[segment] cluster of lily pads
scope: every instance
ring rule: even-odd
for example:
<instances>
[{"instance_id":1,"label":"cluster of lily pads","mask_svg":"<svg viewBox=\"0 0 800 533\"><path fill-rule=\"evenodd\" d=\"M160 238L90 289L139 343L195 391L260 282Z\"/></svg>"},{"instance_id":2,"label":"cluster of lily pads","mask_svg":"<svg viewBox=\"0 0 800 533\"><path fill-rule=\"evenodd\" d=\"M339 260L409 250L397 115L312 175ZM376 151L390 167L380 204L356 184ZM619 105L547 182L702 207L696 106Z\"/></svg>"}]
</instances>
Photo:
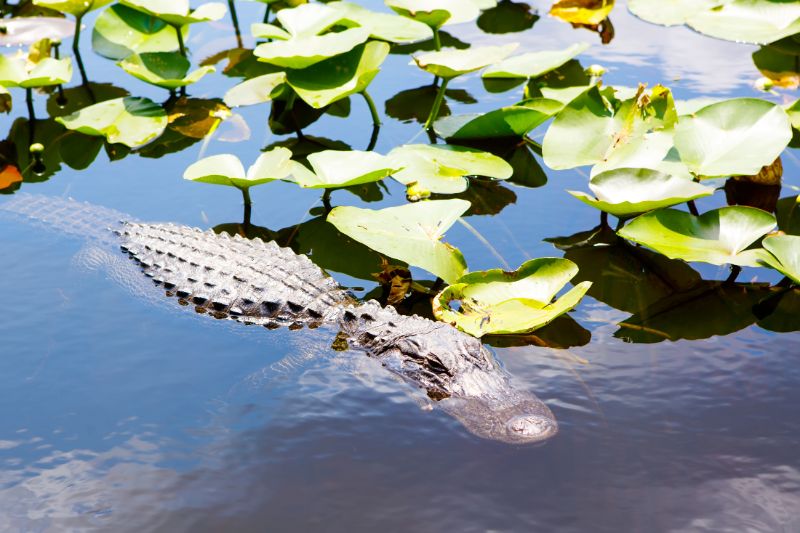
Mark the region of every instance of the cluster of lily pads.
<instances>
[{"instance_id":1,"label":"cluster of lily pads","mask_svg":"<svg viewBox=\"0 0 800 533\"><path fill-rule=\"evenodd\" d=\"M86 161L68 153L84 142L95 156L103 143L112 160L133 151L154 157L207 137L239 107L270 103L269 124L273 132L308 140L303 130L324 114L348 115L351 96L361 95L372 117L373 135L366 151L319 145L310 153L293 153L290 142L266 148L248 169L231 153L202 158L184 171L187 180L234 187L243 194L246 226L251 218L250 188L278 180L321 191L327 222L344 235L389 258L429 272L441 281L420 289L433 298L432 314L474 335L532 332L574 308L593 285L587 280L556 297L578 273L578 265L566 257L529 260L512 272L496 269L469 273L463 253L441 238L473 205L462 198L446 198L502 179L533 187L541 170L530 152L554 170L591 166L587 192L569 191L575 198L601 211L604 228L610 215L618 218L616 236L674 259L740 267L764 266L779 271L790 284L800 284L800 236L774 231L778 223L770 212L739 204L699 213L694 201L713 195L722 179L780 181L780 156L800 127L800 101L784 107L762 99L742 98L719 101L675 101L668 87L612 87L602 84L604 69L596 65L585 69L575 60L589 45L581 42L559 50L519 50L517 44L449 48L444 26L471 21L511 3L492 0L385 0L392 12L375 12L351 2L266 1L264 20L249 28L258 45L252 50L237 48L201 62L193 71L186 43L191 25L231 16L241 43L235 4L206 3L193 10L187 0L32 0L32 4L73 16L74 25L46 22L50 38L36 39L28 53L0 57L0 103L11 87L25 88L30 118L30 146L34 146L33 88L56 87L61 97L72 75L71 58L59 58L57 39L71 36L86 95L72 112L54 113L56 122L72 136L58 136L62 160L74 168L86 168ZM763 0L719 0L659 2L629 0L632 13L659 24L686 24L706 34L763 44L790 39L800 30L800 13L794 5ZM382 155L373 150L382 119L368 89L389 54L416 45L411 64L431 75L431 100L424 116L417 116L431 144L404 144ZM170 91L164 103L107 90L88 82L78 46L83 16L102 7L92 30L92 49L137 79ZM487 91L518 95L513 103L483 113L447 116L451 80L478 72ZM376 184L390 178L404 185L409 203L379 210L331 205L331 190ZM550 14L570 23L608 33L614 1L555 1ZM186 88L213 71L226 59L225 74L244 78L219 101L186 98ZM46 167L41 147L31 150L28 160ZM534 132L546 129L541 145L533 140ZM674 208L686 203L689 212Z\"/></svg>"}]
</instances>

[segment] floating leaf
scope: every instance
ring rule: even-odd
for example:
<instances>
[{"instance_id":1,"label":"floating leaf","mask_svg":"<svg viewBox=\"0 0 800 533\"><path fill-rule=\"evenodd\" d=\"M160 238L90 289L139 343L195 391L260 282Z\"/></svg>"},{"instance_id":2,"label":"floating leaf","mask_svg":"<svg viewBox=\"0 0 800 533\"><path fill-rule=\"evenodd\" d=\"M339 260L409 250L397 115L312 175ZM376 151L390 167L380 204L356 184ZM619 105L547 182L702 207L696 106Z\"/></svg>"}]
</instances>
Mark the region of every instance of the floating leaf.
<instances>
[{"instance_id":1,"label":"floating leaf","mask_svg":"<svg viewBox=\"0 0 800 533\"><path fill-rule=\"evenodd\" d=\"M469 208L469 202L462 200L452 199L421 202L377 210L364 209L346 206L337 207L332 210L327 219L341 232L377 251L390 257L424 269L443 279L446 283L453 283L466 272L466 263L460 251L452 246L441 241L445 231Z\"/></svg>"},{"instance_id":2,"label":"floating leaf","mask_svg":"<svg viewBox=\"0 0 800 533\"><path fill-rule=\"evenodd\" d=\"M776 224L775 218L770 214L755 208L739 206L731 206L710 211L700 216L695 216L685 212L672 209L663 209L645 214L636 218L618 232L621 237L649 247L671 258L703 262L719 265L730 264L742 266L757 266L760 252L756 250L746 250L749 246L774 228Z\"/></svg>"},{"instance_id":3,"label":"floating leaf","mask_svg":"<svg viewBox=\"0 0 800 533\"><path fill-rule=\"evenodd\" d=\"M503 1L495 6L483 12L477 20L477 24L480 29L486 33L499 34L524 31L531 28L540 17L536 13L529 4L523 2Z\"/></svg>"},{"instance_id":4,"label":"floating leaf","mask_svg":"<svg viewBox=\"0 0 800 533\"><path fill-rule=\"evenodd\" d=\"M76 16L81 16L93 10L98 9L109 4L114 0L33 0L33 4Z\"/></svg>"},{"instance_id":5,"label":"floating leaf","mask_svg":"<svg viewBox=\"0 0 800 533\"><path fill-rule=\"evenodd\" d=\"M722 4L724 0L628 0L628 9L636 16L648 22L668 26L684 24L696 14L712 9Z\"/></svg>"},{"instance_id":6,"label":"floating leaf","mask_svg":"<svg viewBox=\"0 0 800 533\"><path fill-rule=\"evenodd\" d=\"M667 153L672 144L660 142L664 135L671 138L671 130L677 119L671 92L662 86L655 86L649 94L641 86L634 97L620 102L613 98L609 99L609 92L593 87L570 102L557 116L546 132L543 143L543 153L546 165L554 169L564 169L600 163L612 165L614 159L624 159L628 164L640 166L634 159L635 154L649 151L654 144L661 152L655 157L648 155L648 159L661 160Z\"/></svg>"},{"instance_id":7,"label":"floating leaf","mask_svg":"<svg viewBox=\"0 0 800 533\"><path fill-rule=\"evenodd\" d=\"M252 105L269 101L282 92L286 77L285 72L279 72L264 75L249 79L235 86L226 92L224 99L226 105L233 107Z\"/></svg>"},{"instance_id":8,"label":"floating leaf","mask_svg":"<svg viewBox=\"0 0 800 533\"><path fill-rule=\"evenodd\" d=\"M552 16L573 24L584 25L598 25L606 19L614 7L614 0L557 0L552 6L549 13Z\"/></svg>"},{"instance_id":9,"label":"floating leaf","mask_svg":"<svg viewBox=\"0 0 800 533\"><path fill-rule=\"evenodd\" d=\"M179 27L195 23L218 20L225 16L227 9L224 4L217 2L212 2L204 4L192 11L189 0L120 0L120 3L142 12L161 19L170 24Z\"/></svg>"},{"instance_id":10,"label":"floating leaf","mask_svg":"<svg viewBox=\"0 0 800 533\"><path fill-rule=\"evenodd\" d=\"M577 265L567 259L555 258L540 258L525 262L514 273L497 269L470 273L460 278L457 283L447 287L433 299L433 312L438 319L447 322L476 337L491 334L526 333L542 327L576 306L592 284L588 282L580 283L554 302L553 298L578 271ZM454 300L461 304L457 311L450 306Z\"/></svg>"},{"instance_id":11,"label":"floating leaf","mask_svg":"<svg viewBox=\"0 0 800 533\"><path fill-rule=\"evenodd\" d=\"M765 0L732 0L710 9L700 11L689 18L687 22L695 30L710 36L733 41L760 44L766 44L800 32L800 2Z\"/></svg>"},{"instance_id":12,"label":"floating leaf","mask_svg":"<svg viewBox=\"0 0 800 533\"><path fill-rule=\"evenodd\" d=\"M33 88L68 83L72 76L72 66L70 58L58 59L47 57L36 63L31 62L23 55L19 54L14 56L0 55L0 85L7 87Z\"/></svg>"},{"instance_id":13,"label":"floating leaf","mask_svg":"<svg viewBox=\"0 0 800 533\"><path fill-rule=\"evenodd\" d=\"M576 43L563 50L533 52L511 57L490 66L482 74L482 78L536 78L560 67L590 47L588 43Z\"/></svg>"},{"instance_id":14,"label":"floating leaf","mask_svg":"<svg viewBox=\"0 0 800 533\"><path fill-rule=\"evenodd\" d=\"M313 107L319 109L353 94L364 91L379 71L381 65L389 53L389 45L382 42L371 42L358 46L351 51L315 64L301 70L289 70L286 74L286 80L300 98Z\"/></svg>"},{"instance_id":15,"label":"floating leaf","mask_svg":"<svg viewBox=\"0 0 800 533\"><path fill-rule=\"evenodd\" d=\"M713 194L714 189L684 178L672 176L658 171L648 169L622 168L601 173L591 178L589 186L596 198L582 192L567 191L572 195L587 204L618 217L624 218L661 208L670 206Z\"/></svg>"},{"instance_id":16,"label":"floating leaf","mask_svg":"<svg viewBox=\"0 0 800 533\"><path fill-rule=\"evenodd\" d=\"M691 115L682 117L675 130L674 142L683 163L694 173L701 176L756 175L764 165L770 165L781 153L792 138L791 126L786 112L779 106L768 101L752 98L738 98L717 103L704 107Z\"/></svg>"},{"instance_id":17,"label":"floating leaf","mask_svg":"<svg viewBox=\"0 0 800 533\"><path fill-rule=\"evenodd\" d=\"M59 41L72 36L75 31L75 22L67 19L54 17L18 17L20 18L1 19L0 26L3 30L0 34L0 46L31 45L43 39L49 39L53 41Z\"/></svg>"},{"instance_id":18,"label":"floating leaf","mask_svg":"<svg viewBox=\"0 0 800 533\"><path fill-rule=\"evenodd\" d=\"M291 161L292 152L286 148L278 147L261 154L256 161L246 172L239 158L231 154L222 154L204 158L190 165L185 171L183 176L185 180L235 187L241 189L245 189L268 182L285 179L296 169L296 163Z\"/></svg>"},{"instance_id":19,"label":"floating leaf","mask_svg":"<svg viewBox=\"0 0 800 533\"><path fill-rule=\"evenodd\" d=\"M498 62L502 60L510 54L518 47L518 43L512 43L508 45L476 47L465 50L448 50L417 55L413 57L414 61L422 69L437 76L448 79L481 69Z\"/></svg>"},{"instance_id":20,"label":"floating leaf","mask_svg":"<svg viewBox=\"0 0 800 533\"><path fill-rule=\"evenodd\" d=\"M560 102L543 98L536 98L511 106L505 107L482 114L457 115L440 119L435 122L435 132L444 139L453 140L465 140L507 138L519 138L543 123L562 109L564 105Z\"/></svg>"},{"instance_id":21,"label":"floating leaf","mask_svg":"<svg viewBox=\"0 0 800 533\"><path fill-rule=\"evenodd\" d=\"M169 52L179 50L179 45L175 29L160 19L129 7L120 4L116 4L103 11L98 17L95 22L92 34L92 47L95 52L104 57L115 60L123 59L135 53L160 52ZM188 37L188 26L180 28L185 41Z\"/></svg>"},{"instance_id":22,"label":"floating leaf","mask_svg":"<svg viewBox=\"0 0 800 533\"><path fill-rule=\"evenodd\" d=\"M259 44L253 53L261 60L277 66L295 69L302 69L329 58L349 51L366 41L369 37L369 32L362 28L351 28L342 32L280 40Z\"/></svg>"},{"instance_id":23,"label":"floating leaf","mask_svg":"<svg viewBox=\"0 0 800 533\"><path fill-rule=\"evenodd\" d=\"M307 159L312 168L313 172L300 165L294 173L292 181L305 188L331 188L344 187L379 181L397 171L398 167L388 157L372 152L354 150L348 151L326 150L308 155Z\"/></svg>"},{"instance_id":24,"label":"floating leaf","mask_svg":"<svg viewBox=\"0 0 800 533\"><path fill-rule=\"evenodd\" d=\"M508 179L513 173L512 167L504 160L490 153L462 147L443 145L403 145L392 150L388 155L396 167L404 169L392 175L396 180L407 185L415 184L417 188L434 193L457 193L466 190L468 183L466 176L482 176L498 179Z\"/></svg>"},{"instance_id":25,"label":"floating leaf","mask_svg":"<svg viewBox=\"0 0 800 533\"><path fill-rule=\"evenodd\" d=\"M146 98L134 97L125 97L110 100L92 105L65 117L59 117L55 120L62 124L68 129L95 136L103 136L111 143L120 143L132 148L141 146L161 135L168 123L167 115L162 107Z\"/></svg>"},{"instance_id":26,"label":"floating leaf","mask_svg":"<svg viewBox=\"0 0 800 533\"><path fill-rule=\"evenodd\" d=\"M445 25L462 23L476 19L480 13L480 9L477 3L471 0L386 0L386 5L402 16L413 19L433 28L438 28Z\"/></svg>"},{"instance_id":27,"label":"floating leaf","mask_svg":"<svg viewBox=\"0 0 800 533\"><path fill-rule=\"evenodd\" d=\"M189 73L190 64L189 60L179 53L173 52L149 52L140 54L134 54L121 61L119 65L128 73L141 80L160 87L171 89L182 87L195 83L208 73L216 71L213 66L204 66Z\"/></svg>"},{"instance_id":28,"label":"floating leaf","mask_svg":"<svg viewBox=\"0 0 800 533\"><path fill-rule=\"evenodd\" d=\"M432 38L433 34L429 26L409 18L391 14L375 12L350 2L333 2L326 5L340 13L343 22L351 22L368 30L371 38L396 43L406 43L422 41Z\"/></svg>"},{"instance_id":29,"label":"floating leaf","mask_svg":"<svg viewBox=\"0 0 800 533\"><path fill-rule=\"evenodd\" d=\"M778 271L790 279L796 284L800 285L800 236L792 235L776 235L765 238L761 243L765 251L759 258L761 263Z\"/></svg>"}]
</instances>

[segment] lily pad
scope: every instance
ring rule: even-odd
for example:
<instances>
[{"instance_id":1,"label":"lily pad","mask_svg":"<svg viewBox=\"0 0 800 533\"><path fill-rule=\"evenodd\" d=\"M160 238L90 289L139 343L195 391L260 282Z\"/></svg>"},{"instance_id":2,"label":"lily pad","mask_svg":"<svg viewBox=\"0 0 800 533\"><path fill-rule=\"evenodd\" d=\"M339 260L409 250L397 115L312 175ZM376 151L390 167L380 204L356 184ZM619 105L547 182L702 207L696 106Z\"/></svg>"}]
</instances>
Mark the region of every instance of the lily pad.
<instances>
[{"instance_id":1,"label":"lily pad","mask_svg":"<svg viewBox=\"0 0 800 533\"><path fill-rule=\"evenodd\" d=\"M703 197L712 195L715 189L681 177L677 177L653 170L647 169L622 168L601 173L591 178L589 186L596 197L577 191L567 191L572 195L587 204L618 217L624 218Z\"/></svg>"},{"instance_id":2,"label":"lily pad","mask_svg":"<svg viewBox=\"0 0 800 533\"><path fill-rule=\"evenodd\" d=\"M392 174L399 168L388 157L372 152L353 150L349 151L331 150L325 150L308 155L307 159L313 170L311 171L299 164L291 180L304 188L333 188L344 187L379 181Z\"/></svg>"},{"instance_id":3,"label":"lily pad","mask_svg":"<svg viewBox=\"0 0 800 533\"><path fill-rule=\"evenodd\" d=\"M546 133L543 142L543 153L546 165L554 169L565 169L601 163L612 165L614 159L625 159L630 165L636 154L650 151L654 142L660 152L656 157L648 153L648 159L660 160L666 155L671 146L669 139L677 117L671 92L662 86L656 86L648 94L642 86L633 97L620 102L607 89L602 91L597 87L593 87L573 100L558 114ZM658 141L666 135L668 143Z\"/></svg>"},{"instance_id":4,"label":"lily pad","mask_svg":"<svg viewBox=\"0 0 800 533\"><path fill-rule=\"evenodd\" d=\"M33 4L39 6L44 7L75 16L81 16L91 11L106 6L114 0L33 0Z\"/></svg>"},{"instance_id":5,"label":"lily pad","mask_svg":"<svg viewBox=\"0 0 800 533\"><path fill-rule=\"evenodd\" d=\"M52 41L60 41L73 35L75 31L75 22L64 18L52 17L17 17L19 18L2 19L0 26L3 30L0 34L0 46L7 46L30 45L46 38Z\"/></svg>"},{"instance_id":6,"label":"lily pad","mask_svg":"<svg viewBox=\"0 0 800 533\"><path fill-rule=\"evenodd\" d=\"M132 148L136 148L145 144L161 135L168 123L167 115L163 108L159 105L146 98L136 97L126 97L109 100L89 106L71 115L56 118L56 120L67 128L89 135L105 137L109 143L120 143Z\"/></svg>"},{"instance_id":7,"label":"lily pad","mask_svg":"<svg viewBox=\"0 0 800 533\"><path fill-rule=\"evenodd\" d=\"M409 18L386 13L375 12L351 2L333 2L326 5L339 12L344 23L351 22L368 30L371 38L396 43L408 43L422 41L432 38L433 34L430 27L425 24Z\"/></svg>"},{"instance_id":8,"label":"lily pad","mask_svg":"<svg viewBox=\"0 0 800 533\"><path fill-rule=\"evenodd\" d=\"M190 165L185 171L183 176L185 180L235 187L241 189L245 189L268 182L285 179L295 170L295 163L291 161L292 152L286 148L278 147L261 154L256 161L246 172L239 158L231 154L222 154L204 158Z\"/></svg>"},{"instance_id":9,"label":"lily pad","mask_svg":"<svg viewBox=\"0 0 800 533\"><path fill-rule=\"evenodd\" d=\"M761 263L778 271L790 279L796 284L800 285L800 236L792 235L776 235L765 238L761 243L765 251L760 257Z\"/></svg>"},{"instance_id":10,"label":"lily pad","mask_svg":"<svg viewBox=\"0 0 800 533\"><path fill-rule=\"evenodd\" d=\"M422 69L432 74L447 79L453 78L471 72L479 70L502 60L509 55L518 47L518 42L505 45L495 46L474 47L464 50L448 50L417 55L413 57L414 62Z\"/></svg>"},{"instance_id":11,"label":"lily pad","mask_svg":"<svg viewBox=\"0 0 800 533\"><path fill-rule=\"evenodd\" d=\"M482 74L482 78L536 78L560 67L590 47L588 43L576 43L562 50L533 52L511 57L489 67Z\"/></svg>"},{"instance_id":12,"label":"lily pad","mask_svg":"<svg viewBox=\"0 0 800 533\"><path fill-rule=\"evenodd\" d=\"M95 22L92 34L92 47L95 52L106 58L117 60L123 59L135 53L162 52L169 52L179 50L179 45L175 29L156 17L120 4L116 4L103 11L98 17ZM188 37L188 26L180 28L185 41Z\"/></svg>"},{"instance_id":13,"label":"lily pad","mask_svg":"<svg viewBox=\"0 0 800 533\"><path fill-rule=\"evenodd\" d=\"M716 7L722 4L724 0L628 0L628 9L636 16L648 22L668 26L685 24L689 19L698 14Z\"/></svg>"},{"instance_id":14,"label":"lily pad","mask_svg":"<svg viewBox=\"0 0 800 533\"><path fill-rule=\"evenodd\" d=\"M502 180L507 179L513 175L513 168L504 160L490 153L457 146L416 144L397 147L388 154L394 165L402 170L393 174L394 179L406 185L415 184L417 188L430 192L447 194L461 192L467 189L468 183L466 176L482 176Z\"/></svg>"},{"instance_id":15,"label":"lily pad","mask_svg":"<svg viewBox=\"0 0 800 533\"><path fill-rule=\"evenodd\" d=\"M235 107L253 105L269 101L282 92L286 77L285 72L278 72L255 77L238 84L226 92L224 99L225 104L231 107Z\"/></svg>"},{"instance_id":16,"label":"lily pad","mask_svg":"<svg viewBox=\"0 0 800 533\"><path fill-rule=\"evenodd\" d=\"M796 2L765 0L733 0L725 2L720 2L719 6L696 13L687 20L688 25L697 31L710 36L733 41L760 44L766 44L800 32L800 3Z\"/></svg>"},{"instance_id":17,"label":"lily pad","mask_svg":"<svg viewBox=\"0 0 800 533\"><path fill-rule=\"evenodd\" d=\"M0 85L7 88L11 87L30 88L49 86L67 83L71 80L72 74L71 58L57 59L47 57L35 63L30 62L25 55L18 54L13 56L0 55Z\"/></svg>"},{"instance_id":18,"label":"lily pad","mask_svg":"<svg viewBox=\"0 0 800 533\"><path fill-rule=\"evenodd\" d=\"M191 11L189 0L120 0L120 3L142 12L161 19L173 26L179 27L195 23L220 20L227 12L227 8L224 4L217 2L206 3Z\"/></svg>"},{"instance_id":19,"label":"lily pad","mask_svg":"<svg viewBox=\"0 0 800 533\"><path fill-rule=\"evenodd\" d=\"M488 334L526 333L542 327L576 306L592 284L585 282L578 284L552 304L553 297L579 272L577 266L569 260L560 258L540 258L525 262L515 272L508 272L498 269L471 273L464 276L456 283L447 287L433 299L433 312L438 319L447 322L472 335L478 337ZM450 306L453 301L461 302L457 311Z\"/></svg>"},{"instance_id":20,"label":"lily pad","mask_svg":"<svg viewBox=\"0 0 800 533\"><path fill-rule=\"evenodd\" d=\"M190 64L189 60L179 53L173 52L149 52L140 54L134 54L121 61L119 64L126 72L143 81L164 88L173 89L189 85L198 81L207 74L216 70L213 66L204 66L189 73Z\"/></svg>"},{"instance_id":21,"label":"lily pad","mask_svg":"<svg viewBox=\"0 0 800 533\"><path fill-rule=\"evenodd\" d=\"M689 116L682 117L675 130L674 142L683 163L695 174L708 177L738 175L757 175L762 167L771 164L787 146L792 137L791 125L787 114L780 106L767 101L753 98L738 98L717 103L704 107Z\"/></svg>"},{"instance_id":22,"label":"lily pad","mask_svg":"<svg viewBox=\"0 0 800 533\"><path fill-rule=\"evenodd\" d=\"M439 28L445 25L457 24L475 20L480 14L480 9L477 3L471 0L386 0L385 4L402 16L418 21L432 28Z\"/></svg>"},{"instance_id":23,"label":"lily pad","mask_svg":"<svg viewBox=\"0 0 800 533\"><path fill-rule=\"evenodd\" d=\"M344 234L387 256L424 269L443 279L446 283L453 283L466 272L466 261L458 249L441 241L445 232L470 206L469 202L455 199L420 202L378 210L374 210L345 206L335 207L326 219Z\"/></svg>"},{"instance_id":24,"label":"lily pad","mask_svg":"<svg viewBox=\"0 0 800 533\"><path fill-rule=\"evenodd\" d=\"M729 264L743 266L758 266L761 252L756 249L746 249L774 228L777 222L771 214L754 208L739 206L731 206L710 211L700 216L695 216L683 211L664 209L645 214L636 218L618 232L621 237L651 248L671 258L710 263L717 265Z\"/></svg>"},{"instance_id":25,"label":"lily pad","mask_svg":"<svg viewBox=\"0 0 800 533\"><path fill-rule=\"evenodd\" d=\"M511 106L505 107L482 114L469 114L446 117L435 121L435 131L440 137L450 140L465 140L507 138L519 138L543 123L561 110L564 106L561 102L544 98L536 98Z\"/></svg>"},{"instance_id":26,"label":"lily pad","mask_svg":"<svg viewBox=\"0 0 800 533\"><path fill-rule=\"evenodd\" d=\"M313 107L318 109L354 94L364 91L379 71L381 65L389 53L390 45L382 42L371 42L358 46L351 51L315 64L301 70L289 70L286 74L286 80L300 98Z\"/></svg>"},{"instance_id":27,"label":"lily pad","mask_svg":"<svg viewBox=\"0 0 800 533\"><path fill-rule=\"evenodd\" d=\"M345 30L341 32L293 38L286 40L276 40L258 45L253 53L261 60L277 66L295 69L302 69L332 57L349 51L366 41L369 37L369 31L358 27Z\"/></svg>"}]
</instances>

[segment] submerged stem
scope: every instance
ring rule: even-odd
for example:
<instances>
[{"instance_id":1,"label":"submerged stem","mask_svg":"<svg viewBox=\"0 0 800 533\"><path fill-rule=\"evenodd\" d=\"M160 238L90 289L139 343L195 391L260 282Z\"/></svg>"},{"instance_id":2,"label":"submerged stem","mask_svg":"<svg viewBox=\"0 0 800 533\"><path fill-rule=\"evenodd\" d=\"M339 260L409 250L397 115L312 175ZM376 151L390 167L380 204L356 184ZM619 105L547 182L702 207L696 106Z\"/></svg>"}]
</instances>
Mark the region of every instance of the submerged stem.
<instances>
[{"instance_id":1,"label":"submerged stem","mask_svg":"<svg viewBox=\"0 0 800 533\"><path fill-rule=\"evenodd\" d=\"M370 140L368 145L365 151L372 151L376 146L380 130L380 126L375 125L373 128Z\"/></svg>"},{"instance_id":2,"label":"submerged stem","mask_svg":"<svg viewBox=\"0 0 800 533\"><path fill-rule=\"evenodd\" d=\"M239 48L243 48L243 43L239 23L237 12L234 4L234 0L228 0L229 9L231 14L232 22L234 27L237 44Z\"/></svg>"},{"instance_id":3,"label":"submerged stem","mask_svg":"<svg viewBox=\"0 0 800 533\"><path fill-rule=\"evenodd\" d=\"M34 143L35 137L35 122L36 120L33 102L32 88L26 88L26 101L29 118L29 147Z\"/></svg>"},{"instance_id":4,"label":"submerged stem","mask_svg":"<svg viewBox=\"0 0 800 533\"><path fill-rule=\"evenodd\" d=\"M183 57L188 59L184 41L183 39L182 30L181 26L177 25L173 25L174 30L175 30L180 52Z\"/></svg>"},{"instance_id":5,"label":"submerged stem","mask_svg":"<svg viewBox=\"0 0 800 533\"><path fill-rule=\"evenodd\" d=\"M330 202L331 194L331 189L327 188L323 192L322 200L323 206L326 214L331 213L332 207Z\"/></svg>"},{"instance_id":6,"label":"submerged stem","mask_svg":"<svg viewBox=\"0 0 800 533\"><path fill-rule=\"evenodd\" d=\"M433 124L438 117L444 98L449 79L443 78L427 120L424 126L426 130L430 130Z\"/></svg>"},{"instance_id":7,"label":"submerged stem","mask_svg":"<svg viewBox=\"0 0 800 533\"><path fill-rule=\"evenodd\" d=\"M263 22L268 24L271 13L271 4L266 4L265 12L263 18Z\"/></svg>"},{"instance_id":8,"label":"submerged stem","mask_svg":"<svg viewBox=\"0 0 800 533\"><path fill-rule=\"evenodd\" d=\"M373 127L378 127L382 124L376 107L374 102L371 97L368 93L366 89L365 89L360 93L366 102L369 108L373 123Z\"/></svg>"},{"instance_id":9,"label":"submerged stem","mask_svg":"<svg viewBox=\"0 0 800 533\"><path fill-rule=\"evenodd\" d=\"M737 265L731 265L731 272L728 278L726 279L724 283L727 284L733 284L741 272L743 268Z\"/></svg>"},{"instance_id":10,"label":"submerged stem","mask_svg":"<svg viewBox=\"0 0 800 533\"><path fill-rule=\"evenodd\" d=\"M691 200L686 203L691 214L695 216L699 216L699 212L694 201L692 200Z\"/></svg>"}]
</instances>

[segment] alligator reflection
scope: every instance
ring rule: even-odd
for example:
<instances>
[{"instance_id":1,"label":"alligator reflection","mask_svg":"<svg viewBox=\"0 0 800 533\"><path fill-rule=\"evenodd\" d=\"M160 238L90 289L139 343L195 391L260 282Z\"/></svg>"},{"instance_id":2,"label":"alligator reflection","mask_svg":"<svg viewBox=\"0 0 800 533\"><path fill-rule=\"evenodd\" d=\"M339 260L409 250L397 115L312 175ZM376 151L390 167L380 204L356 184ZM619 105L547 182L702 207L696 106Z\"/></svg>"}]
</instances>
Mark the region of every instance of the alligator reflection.
<instances>
[{"instance_id":1,"label":"alligator reflection","mask_svg":"<svg viewBox=\"0 0 800 533\"><path fill-rule=\"evenodd\" d=\"M580 270L572 282L593 281L587 294L616 309L630 313L630 317L620 322L614 336L635 343L704 339L717 335L727 335L754 324L769 330L786 332L800 330L800 290L762 283L733 283L704 279L685 262L671 259L620 239L611 228L602 225L588 231L546 240L565 252L564 256L577 264Z\"/></svg>"}]
</instances>

